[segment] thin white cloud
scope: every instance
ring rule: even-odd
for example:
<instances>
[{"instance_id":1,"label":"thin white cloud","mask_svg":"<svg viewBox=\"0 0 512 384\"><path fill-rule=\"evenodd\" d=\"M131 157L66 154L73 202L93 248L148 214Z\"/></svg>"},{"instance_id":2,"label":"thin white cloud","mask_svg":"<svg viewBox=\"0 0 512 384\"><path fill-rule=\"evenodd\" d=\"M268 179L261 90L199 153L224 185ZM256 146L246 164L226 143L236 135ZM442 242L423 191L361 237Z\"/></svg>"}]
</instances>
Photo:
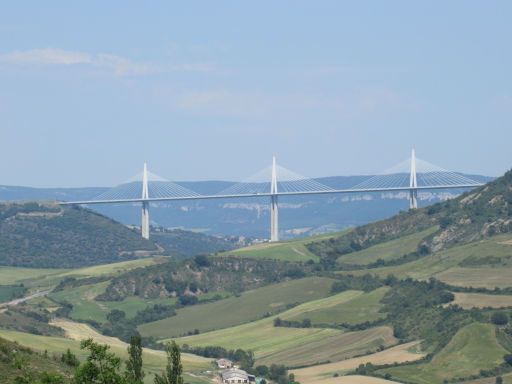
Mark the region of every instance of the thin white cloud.
<instances>
[{"instance_id":1,"label":"thin white cloud","mask_svg":"<svg viewBox=\"0 0 512 384\"><path fill-rule=\"evenodd\" d=\"M67 51L59 49L49 48L37 49L22 51L16 51L0 55L0 61L5 63L27 65L62 65L85 64L91 63L92 59L90 55L86 53L77 51Z\"/></svg>"},{"instance_id":2,"label":"thin white cloud","mask_svg":"<svg viewBox=\"0 0 512 384\"><path fill-rule=\"evenodd\" d=\"M155 67L147 63L139 63L124 57L106 53L91 54L86 52L76 51L68 51L60 49L50 48L36 49L21 51L16 51L4 54L0 54L0 61L7 64L28 66L33 65L86 65L105 70L118 76L128 76L147 75L155 72Z\"/></svg>"},{"instance_id":3,"label":"thin white cloud","mask_svg":"<svg viewBox=\"0 0 512 384\"><path fill-rule=\"evenodd\" d=\"M78 65L83 65L92 67L103 70L116 76L143 76L165 71L176 72L214 72L215 68L211 63L193 63L171 64L157 66L151 63L134 61L128 58L108 53L91 53L80 51L70 51L53 48L43 48L5 53L0 55L0 63L19 66Z\"/></svg>"}]
</instances>

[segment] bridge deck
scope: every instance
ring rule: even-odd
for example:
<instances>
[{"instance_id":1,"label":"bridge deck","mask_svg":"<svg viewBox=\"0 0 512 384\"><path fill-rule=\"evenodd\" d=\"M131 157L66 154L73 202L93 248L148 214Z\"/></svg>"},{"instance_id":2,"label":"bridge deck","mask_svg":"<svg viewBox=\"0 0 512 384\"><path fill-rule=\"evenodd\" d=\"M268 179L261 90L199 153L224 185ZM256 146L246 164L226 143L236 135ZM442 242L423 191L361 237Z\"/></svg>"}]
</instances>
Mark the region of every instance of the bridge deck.
<instances>
[{"instance_id":1,"label":"bridge deck","mask_svg":"<svg viewBox=\"0 0 512 384\"><path fill-rule=\"evenodd\" d=\"M59 202L60 205L98 204L128 203L145 202L174 201L198 200L217 199L240 198L283 196L312 195L329 194L361 193L384 192L422 190L450 189L473 188L485 185L482 183L475 183L473 184L441 185L427 186L418 186L414 188L408 187L373 188L363 189L346 189L310 191L299 191L270 193L272 192L264 193L228 194L211 195L179 196L164 197L144 198L101 200L89 200L79 201Z\"/></svg>"}]
</instances>

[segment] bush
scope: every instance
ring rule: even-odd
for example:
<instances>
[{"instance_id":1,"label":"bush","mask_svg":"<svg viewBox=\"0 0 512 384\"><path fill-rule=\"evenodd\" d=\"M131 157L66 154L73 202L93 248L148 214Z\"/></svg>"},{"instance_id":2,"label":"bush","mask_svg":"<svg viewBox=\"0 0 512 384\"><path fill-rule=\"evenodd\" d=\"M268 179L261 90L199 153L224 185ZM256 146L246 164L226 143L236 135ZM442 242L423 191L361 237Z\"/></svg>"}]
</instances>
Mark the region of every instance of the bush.
<instances>
[{"instance_id":1,"label":"bush","mask_svg":"<svg viewBox=\"0 0 512 384\"><path fill-rule=\"evenodd\" d=\"M508 322L508 317L506 313L502 312L496 312L492 314L491 318L491 322L496 325L506 325Z\"/></svg>"},{"instance_id":2,"label":"bush","mask_svg":"<svg viewBox=\"0 0 512 384\"><path fill-rule=\"evenodd\" d=\"M196 296L192 295L181 295L183 296L179 296L179 303L184 306L197 304L196 303L198 302L198 298Z\"/></svg>"},{"instance_id":3,"label":"bush","mask_svg":"<svg viewBox=\"0 0 512 384\"><path fill-rule=\"evenodd\" d=\"M197 266L202 267L209 267L211 264L207 256L205 255L199 255L195 257L194 260Z\"/></svg>"}]
</instances>

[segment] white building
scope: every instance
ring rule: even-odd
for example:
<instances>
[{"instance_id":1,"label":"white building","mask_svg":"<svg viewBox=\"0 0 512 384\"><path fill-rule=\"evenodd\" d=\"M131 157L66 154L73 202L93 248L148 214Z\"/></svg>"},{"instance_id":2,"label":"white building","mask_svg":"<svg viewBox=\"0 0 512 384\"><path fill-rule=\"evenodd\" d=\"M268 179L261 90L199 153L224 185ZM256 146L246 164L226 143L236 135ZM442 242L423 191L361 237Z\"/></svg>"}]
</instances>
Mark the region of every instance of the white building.
<instances>
[{"instance_id":1,"label":"white building","mask_svg":"<svg viewBox=\"0 0 512 384\"><path fill-rule=\"evenodd\" d=\"M249 382L249 375L244 371L239 369L233 368L229 369L225 369L221 374L222 382L224 384L248 384Z\"/></svg>"}]
</instances>

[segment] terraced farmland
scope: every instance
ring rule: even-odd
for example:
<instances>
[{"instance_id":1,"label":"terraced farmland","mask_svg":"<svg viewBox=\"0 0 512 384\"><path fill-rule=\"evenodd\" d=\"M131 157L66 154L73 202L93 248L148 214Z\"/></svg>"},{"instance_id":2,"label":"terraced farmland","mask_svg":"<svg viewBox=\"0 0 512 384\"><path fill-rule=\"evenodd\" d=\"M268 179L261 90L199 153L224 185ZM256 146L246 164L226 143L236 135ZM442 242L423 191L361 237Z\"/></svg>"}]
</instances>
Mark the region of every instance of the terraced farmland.
<instances>
[{"instance_id":1,"label":"terraced farmland","mask_svg":"<svg viewBox=\"0 0 512 384\"><path fill-rule=\"evenodd\" d=\"M329 294L334 280L320 277L311 277L302 279L288 281L244 292L238 297L233 297L210 303L179 309L176 316L143 325L139 327L140 334L160 338L167 338L180 336L197 329L202 332L229 327L260 319L267 315L281 312L291 305L325 297Z\"/></svg>"},{"instance_id":2,"label":"terraced farmland","mask_svg":"<svg viewBox=\"0 0 512 384\"><path fill-rule=\"evenodd\" d=\"M357 357L333 363L324 364L298 369L292 371L295 375L296 379L303 384L315 383L319 382L323 383L336 382L333 378L334 374L343 375L350 371L355 369L361 364L365 364L369 362L375 365L379 365L415 361L422 358L425 354L414 352L415 348L419 345L419 341L409 343L398 345L380 352L375 353L360 357ZM347 377L353 378L351 375Z\"/></svg>"},{"instance_id":3,"label":"terraced farmland","mask_svg":"<svg viewBox=\"0 0 512 384\"><path fill-rule=\"evenodd\" d=\"M345 332L336 329L322 328L297 328L275 327L273 322L276 316L233 327L197 335L178 338L177 342L194 346L204 346L215 345L227 348L240 348L254 351L259 364L281 363L290 366L296 366L314 364L329 361L335 361L372 351L376 351L379 346L388 347L397 343L391 328L387 327L379 327L357 332ZM295 315L314 307L326 300L322 299L315 302L302 304L283 313L280 317L287 318L290 314ZM358 294L352 291L351 295Z\"/></svg>"},{"instance_id":4,"label":"terraced farmland","mask_svg":"<svg viewBox=\"0 0 512 384\"><path fill-rule=\"evenodd\" d=\"M293 311L288 312L282 319L300 321L304 319L310 319L313 324L358 324L367 321L372 321L386 317L385 313L381 312L382 305L379 303L389 289L389 287L383 287L367 293L356 291L347 291L326 299L322 302L318 301L310 303L316 307L309 308L301 306L302 311L294 315Z\"/></svg>"},{"instance_id":5,"label":"terraced farmland","mask_svg":"<svg viewBox=\"0 0 512 384\"><path fill-rule=\"evenodd\" d=\"M410 277L414 279L426 279L433 277L450 284L461 286L484 287L489 288L510 286L510 277L512 273L512 245L508 242L512 237L511 235L501 235L490 239L451 248L444 251L426 256L418 260L401 265L345 272L341 272L341 274L363 275L369 273L384 277L392 274L400 278Z\"/></svg>"}]
</instances>

